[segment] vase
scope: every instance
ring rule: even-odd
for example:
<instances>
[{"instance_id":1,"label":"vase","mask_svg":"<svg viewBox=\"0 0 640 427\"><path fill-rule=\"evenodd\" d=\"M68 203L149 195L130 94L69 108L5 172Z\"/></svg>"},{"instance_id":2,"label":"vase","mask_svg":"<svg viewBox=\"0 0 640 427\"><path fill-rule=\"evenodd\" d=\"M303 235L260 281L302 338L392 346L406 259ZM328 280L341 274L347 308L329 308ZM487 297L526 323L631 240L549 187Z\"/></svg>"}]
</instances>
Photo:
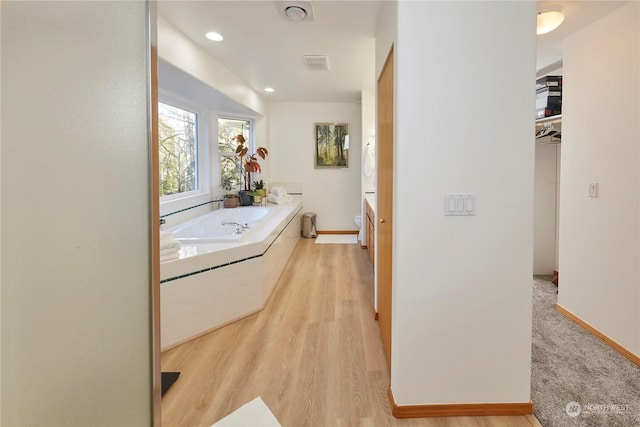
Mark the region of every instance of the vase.
<instances>
[{"instance_id":1,"label":"vase","mask_svg":"<svg viewBox=\"0 0 640 427\"><path fill-rule=\"evenodd\" d=\"M238 197L234 195L229 195L231 196L225 196L223 203L224 208L234 208L238 206L238 202L239 198Z\"/></svg>"},{"instance_id":2,"label":"vase","mask_svg":"<svg viewBox=\"0 0 640 427\"><path fill-rule=\"evenodd\" d=\"M253 196L251 195L251 191L244 190L240 190L238 193L239 199L240 197L239 204L241 206L249 206L253 205Z\"/></svg>"}]
</instances>

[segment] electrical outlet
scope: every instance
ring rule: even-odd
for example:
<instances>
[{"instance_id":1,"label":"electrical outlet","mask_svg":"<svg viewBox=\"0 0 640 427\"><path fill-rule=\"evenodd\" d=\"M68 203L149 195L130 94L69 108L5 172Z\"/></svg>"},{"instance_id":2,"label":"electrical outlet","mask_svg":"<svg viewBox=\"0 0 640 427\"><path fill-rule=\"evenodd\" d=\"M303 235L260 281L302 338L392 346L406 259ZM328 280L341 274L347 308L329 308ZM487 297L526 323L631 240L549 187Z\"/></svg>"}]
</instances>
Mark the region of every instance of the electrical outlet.
<instances>
[{"instance_id":1,"label":"electrical outlet","mask_svg":"<svg viewBox=\"0 0 640 427\"><path fill-rule=\"evenodd\" d=\"M588 196L592 198L597 198L598 196L598 183L594 182L590 182L588 188Z\"/></svg>"}]
</instances>

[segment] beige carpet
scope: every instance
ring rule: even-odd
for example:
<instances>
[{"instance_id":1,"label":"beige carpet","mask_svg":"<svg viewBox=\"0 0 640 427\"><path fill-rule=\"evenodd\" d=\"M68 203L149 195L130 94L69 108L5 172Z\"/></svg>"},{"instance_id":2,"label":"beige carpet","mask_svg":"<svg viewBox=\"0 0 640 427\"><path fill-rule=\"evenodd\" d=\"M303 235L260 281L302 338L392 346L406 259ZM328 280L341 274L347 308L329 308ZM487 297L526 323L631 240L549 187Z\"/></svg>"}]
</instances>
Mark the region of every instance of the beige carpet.
<instances>
[{"instance_id":1,"label":"beige carpet","mask_svg":"<svg viewBox=\"0 0 640 427\"><path fill-rule=\"evenodd\" d=\"M281 427L281 426L276 418L260 397L258 397L252 401L245 404L238 409L212 425L211 427Z\"/></svg>"},{"instance_id":2,"label":"beige carpet","mask_svg":"<svg viewBox=\"0 0 640 427\"><path fill-rule=\"evenodd\" d=\"M564 316L554 308L557 302L557 287L543 277L535 276L533 283L532 373L531 391L535 415L544 427L623 427L640 426L640 368L584 329Z\"/></svg>"},{"instance_id":3,"label":"beige carpet","mask_svg":"<svg viewBox=\"0 0 640 427\"><path fill-rule=\"evenodd\" d=\"M357 244L358 242L357 238L357 234L321 234L316 238L315 243L318 244Z\"/></svg>"}]
</instances>

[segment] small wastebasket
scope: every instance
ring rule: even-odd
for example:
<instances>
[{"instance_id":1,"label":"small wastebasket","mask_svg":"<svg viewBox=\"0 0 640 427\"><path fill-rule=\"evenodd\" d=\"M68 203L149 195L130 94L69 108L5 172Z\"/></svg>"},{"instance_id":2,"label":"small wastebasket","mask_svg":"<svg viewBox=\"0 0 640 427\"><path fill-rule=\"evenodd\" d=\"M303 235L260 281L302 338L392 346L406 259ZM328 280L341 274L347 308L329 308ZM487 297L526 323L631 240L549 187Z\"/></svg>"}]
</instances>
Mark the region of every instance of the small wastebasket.
<instances>
[{"instance_id":1,"label":"small wastebasket","mask_svg":"<svg viewBox=\"0 0 640 427\"><path fill-rule=\"evenodd\" d=\"M302 237L307 238L313 238L317 237L316 226L316 213L309 212L304 214L303 213L302 222Z\"/></svg>"}]
</instances>

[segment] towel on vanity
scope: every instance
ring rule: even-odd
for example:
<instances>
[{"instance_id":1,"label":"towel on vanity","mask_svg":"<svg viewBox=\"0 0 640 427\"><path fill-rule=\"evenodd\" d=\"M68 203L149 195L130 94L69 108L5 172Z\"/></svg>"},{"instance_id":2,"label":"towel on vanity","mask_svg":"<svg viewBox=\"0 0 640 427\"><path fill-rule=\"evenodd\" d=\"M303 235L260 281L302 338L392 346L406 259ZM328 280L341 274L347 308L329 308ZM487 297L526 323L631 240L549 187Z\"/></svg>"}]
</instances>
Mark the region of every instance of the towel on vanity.
<instances>
[{"instance_id":1,"label":"towel on vanity","mask_svg":"<svg viewBox=\"0 0 640 427\"><path fill-rule=\"evenodd\" d=\"M292 199L290 195L284 195L280 196L273 194L269 194L267 197L267 201L270 203L283 205L281 204L288 204L290 203Z\"/></svg>"},{"instance_id":2,"label":"towel on vanity","mask_svg":"<svg viewBox=\"0 0 640 427\"><path fill-rule=\"evenodd\" d=\"M270 194L272 194L278 196L285 196L287 195L287 191L284 187L280 186L275 186L270 189Z\"/></svg>"}]
</instances>

